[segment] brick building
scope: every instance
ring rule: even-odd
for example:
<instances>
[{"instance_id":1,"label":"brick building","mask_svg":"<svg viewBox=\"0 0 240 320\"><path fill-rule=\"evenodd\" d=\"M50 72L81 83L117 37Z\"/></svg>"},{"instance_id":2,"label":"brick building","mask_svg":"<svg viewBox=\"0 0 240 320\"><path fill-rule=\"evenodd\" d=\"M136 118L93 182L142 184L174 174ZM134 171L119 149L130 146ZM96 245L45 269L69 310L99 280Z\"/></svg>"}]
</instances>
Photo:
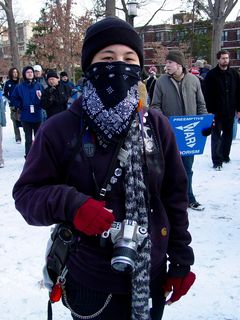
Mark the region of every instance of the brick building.
<instances>
[{"instance_id":1,"label":"brick building","mask_svg":"<svg viewBox=\"0 0 240 320\"><path fill-rule=\"evenodd\" d=\"M148 70L149 66L153 64L161 68L164 64L167 51L173 49L177 49L179 48L185 52L190 50L184 40L188 31L193 28L192 15L185 12L181 12L173 16L173 24L167 24L151 25L144 27L137 27L136 29L139 33L144 41L145 63L146 70ZM237 68L240 68L240 17L235 20L237 21L226 22L223 30L221 47L228 50L230 53L230 59L231 65ZM201 21L194 21L194 34L198 36L208 35L211 39L211 24ZM189 64L190 66L193 58L189 56Z\"/></svg>"}]
</instances>

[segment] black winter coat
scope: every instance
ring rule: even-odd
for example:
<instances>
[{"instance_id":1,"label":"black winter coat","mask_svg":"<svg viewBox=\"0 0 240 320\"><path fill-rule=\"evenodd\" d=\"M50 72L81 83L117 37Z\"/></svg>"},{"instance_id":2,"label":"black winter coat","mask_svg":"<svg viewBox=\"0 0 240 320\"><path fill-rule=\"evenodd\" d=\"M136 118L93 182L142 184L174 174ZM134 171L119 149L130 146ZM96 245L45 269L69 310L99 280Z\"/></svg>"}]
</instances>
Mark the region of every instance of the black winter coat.
<instances>
[{"instance_id":1,"label":"black winter coat","mask_svg":"<svg viewBox=\"0 0 240 320\"><path fill-rule=\"evenodd\" d=\"M10 79L6 81L4 85L4 95L9 101L10 99L10 98L16 85L19 83L19 78L18 80L14 80Z\"/></svg>"},{"instance_id":2,"label":"black winter coat","mask_svg":"<svg viewBox=\"0 0 240 320\"><path fill-rule=\"evenodd\" d=\"M42 95L41 100L41 104L42 108L46 110L47 115L47 119L53 115L63 111L67 109L67 103L69 98L71 94L71 89L67 86L63 85L60 81L59 84L55 87L48 86L43 92Z\"/></svg>"},{"instance_id":3,"label":"black winter coat","mask_svg":"<svg viewBox=\"0 0 240 320\"><path fill-rule=\"evenodd\" d=\"M234 117L236 111L240 111L240 77L238 73L235 69L230 68L225 71L221 70L218 65L208 72L206 76L204 81L205 91L205 97L207 109L209 113L213 113L219 118L228 118L230 119Z\"/></svg>"}]
</instances>

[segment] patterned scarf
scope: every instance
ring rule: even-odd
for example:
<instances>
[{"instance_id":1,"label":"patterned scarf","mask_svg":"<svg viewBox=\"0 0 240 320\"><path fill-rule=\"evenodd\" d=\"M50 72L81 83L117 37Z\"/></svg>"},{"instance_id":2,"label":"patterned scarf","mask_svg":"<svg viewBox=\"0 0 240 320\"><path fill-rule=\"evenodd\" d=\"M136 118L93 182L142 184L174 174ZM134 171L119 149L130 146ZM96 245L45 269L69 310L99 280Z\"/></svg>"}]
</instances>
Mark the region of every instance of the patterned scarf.
<instances>
[{"instance_id":1,"label":"patterned scarf","mask_svg":"<svg viewBox=\"0 0 240 320\"><path fill-rule=\"evenodd\" d=\"M125 199L126 219L134 220L141 226L148 229L148 213L145 200L145 188L142 166L142 157L143 143L138 118L136 112L139 100L139 96L138 83L140 79L140 74L141 68L137 65L132 65L121 62L106 63L102 62L91 65L86 73L87 80L84 86L82 96L82 106L89 126L93 129L97 136L99 144L103 147L106 148L118 142L122 137L126 137L124 143L123 148L128 153L128 157L125 168ZM132 277L132 320L150 320L148 300L150 295L149 282L151 241L149 235L145 246L139 250L135 262L135 268Z\"/></svg>"},{"instance_id":2,"label":"patterned scarf","mask_svg":"<svg viewBox=\"0 0 240 320\"><path fill-rule=\"evenodd\" d=\"M143 145L139 128L138 119L133 121L124 144L124 149L129 153L128 162L125 169L125 200L126 218L129 219L134 220L141 226L148 228L148 213L145 200L144 192L146 188L144 182L142 167L142 149ZM150 296L149 282L150 262L151 241L149 236L145 245L138 253L135 263L135 269L132 278L132 320L150 320L148 301Z\"/></svg>"},{"instance_id":3,"label":"patterned scarf","mask_svg":"<svg viewBox=\"0 0 240 320\"><path fill-rule=\"evenodd\" d=\"M106 148L109 146L118 142L120 138L125 137L127 133L138 104L139 99L138 86L138 82L140 79L141 68L137 65L128 64L121 62L116 62L108 63L102 62L93 64L90 66L86 73L86 78L87 80L83 88L82 99L82 106L88 123L96 134L100 145Z\"/></svg>"}]
</instances>

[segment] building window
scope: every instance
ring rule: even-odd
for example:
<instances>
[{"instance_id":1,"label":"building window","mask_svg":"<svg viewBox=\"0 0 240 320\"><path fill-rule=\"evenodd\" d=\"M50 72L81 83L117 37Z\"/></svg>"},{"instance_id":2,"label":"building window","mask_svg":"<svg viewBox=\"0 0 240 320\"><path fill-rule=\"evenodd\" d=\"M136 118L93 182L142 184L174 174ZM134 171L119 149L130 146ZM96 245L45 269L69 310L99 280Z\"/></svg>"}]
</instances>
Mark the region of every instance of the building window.
<instances>
[{"instance_id":1,"label":"building window","mask_svg":"<svg viewBox=\"0 0 240 320\"><path fill-rule=\"evenodd\" d=\"M164 33L162 32L156 32L156 41L161 41L159 42L164 41Z\"/></svg>"},{"instance_id":2,"label":"building window","mask_svg":"<svg viewBox=\"0 0 240 320\"><path fill-rule=\"evenodd\" d=\"M19 27L17 31L18 35L18 41L22 41L20 42L24 41L24 31L22 27L21 28Z\"/></svg>"},{"instance_id":3,"label":"building window","mask_svg":"<svg viewBox=\"0 0 240 320\"><path fill-rule=\"evenodd\" d=\"M236 40L240 41L240 29L238 29L237 32L237 39Z\"/></svg>"},{"instance_id":4,"label":"building window","mask_svg":"<svg viewBox=\"0 0 240 320\"><path fill-rule=\"evenodd\" d=\"M222 34L222 39L221 40L223 41L227 41L228 39L228 31L223 31Z\"/></svg>"},{"instance_id":5,"label":"building window","mask_svg":"<svg viewBox=\"0 0 240 320\"><path fill-rule=\"evenodd\" d=\"M202 28L200 29L196 29L195 32L196 33L200 35L203 35L207 33L207 29L206 28Z\"/></svg>"},{"instance_id":6,"label":"building window","mask_svg":"<svg viewBox=\"0 0 240 320\"><path fill-rule=\"evenodd\" d=\"M19 46L19 51L25 51L25 49L24 44L23 46Z\"/></svg>"},{"instance_id":7,"label":"building window","mask_svg":"<svg viewBox=\"0 0 240 320\"><path fill-rule=\"evenodd\" d=\"M237 49L237 60L240 60L240 49Z\"/></svg>"},{"instance_id":8,"label":"building window","mask_svg":"<svg viewBox=\"0 0 240 320\"><path fill-rule=\"evenodd\" d=\"M173 33L171 31L167 31L165 34L166 39L164 40L168 41L172 41L173 37Z\"/></svg>"}]
</instances>

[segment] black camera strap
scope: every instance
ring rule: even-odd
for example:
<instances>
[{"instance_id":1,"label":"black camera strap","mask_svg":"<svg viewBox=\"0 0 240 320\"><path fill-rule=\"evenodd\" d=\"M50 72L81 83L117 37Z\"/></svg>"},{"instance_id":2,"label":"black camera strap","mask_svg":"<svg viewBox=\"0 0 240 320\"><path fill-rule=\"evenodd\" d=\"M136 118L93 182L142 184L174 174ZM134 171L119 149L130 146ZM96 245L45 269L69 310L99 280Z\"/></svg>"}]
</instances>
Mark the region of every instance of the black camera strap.
<instances>
[{"instance_id":1,"label":"black camera strap","mask_svg":"<svg viewBox=\"0 0 240 320\"><path fill-rule=\"evenodd\" d=\"M145 144L144 137L144 131L143 126L144 128L143 117L143 110L142 110L138 113L141 125L141 132L143 144L143 163L142 167L143 173L143 178L146 189L145 194L145 201L148 214L148 232L150 235L151 225L150 215L151 211L150 206L150 201L149 182L149 173L147 161L147 157Z\"/></svg>"},{"instance_id":2,"label":"black camera strap","mask_svg":"<svg viewBox=\"0 0 240 320\"><path fill-rule=\"evenodd\" d=\"M99 199L103 199L105 197L107 189L107 186L113 174L116 167L116 165L118 158L119 153L125 139L126 138L122 138L118 143L114 154L112 159L106 176L103 184L100 190L98 195Z\"/></svg>"}]
</instances>

